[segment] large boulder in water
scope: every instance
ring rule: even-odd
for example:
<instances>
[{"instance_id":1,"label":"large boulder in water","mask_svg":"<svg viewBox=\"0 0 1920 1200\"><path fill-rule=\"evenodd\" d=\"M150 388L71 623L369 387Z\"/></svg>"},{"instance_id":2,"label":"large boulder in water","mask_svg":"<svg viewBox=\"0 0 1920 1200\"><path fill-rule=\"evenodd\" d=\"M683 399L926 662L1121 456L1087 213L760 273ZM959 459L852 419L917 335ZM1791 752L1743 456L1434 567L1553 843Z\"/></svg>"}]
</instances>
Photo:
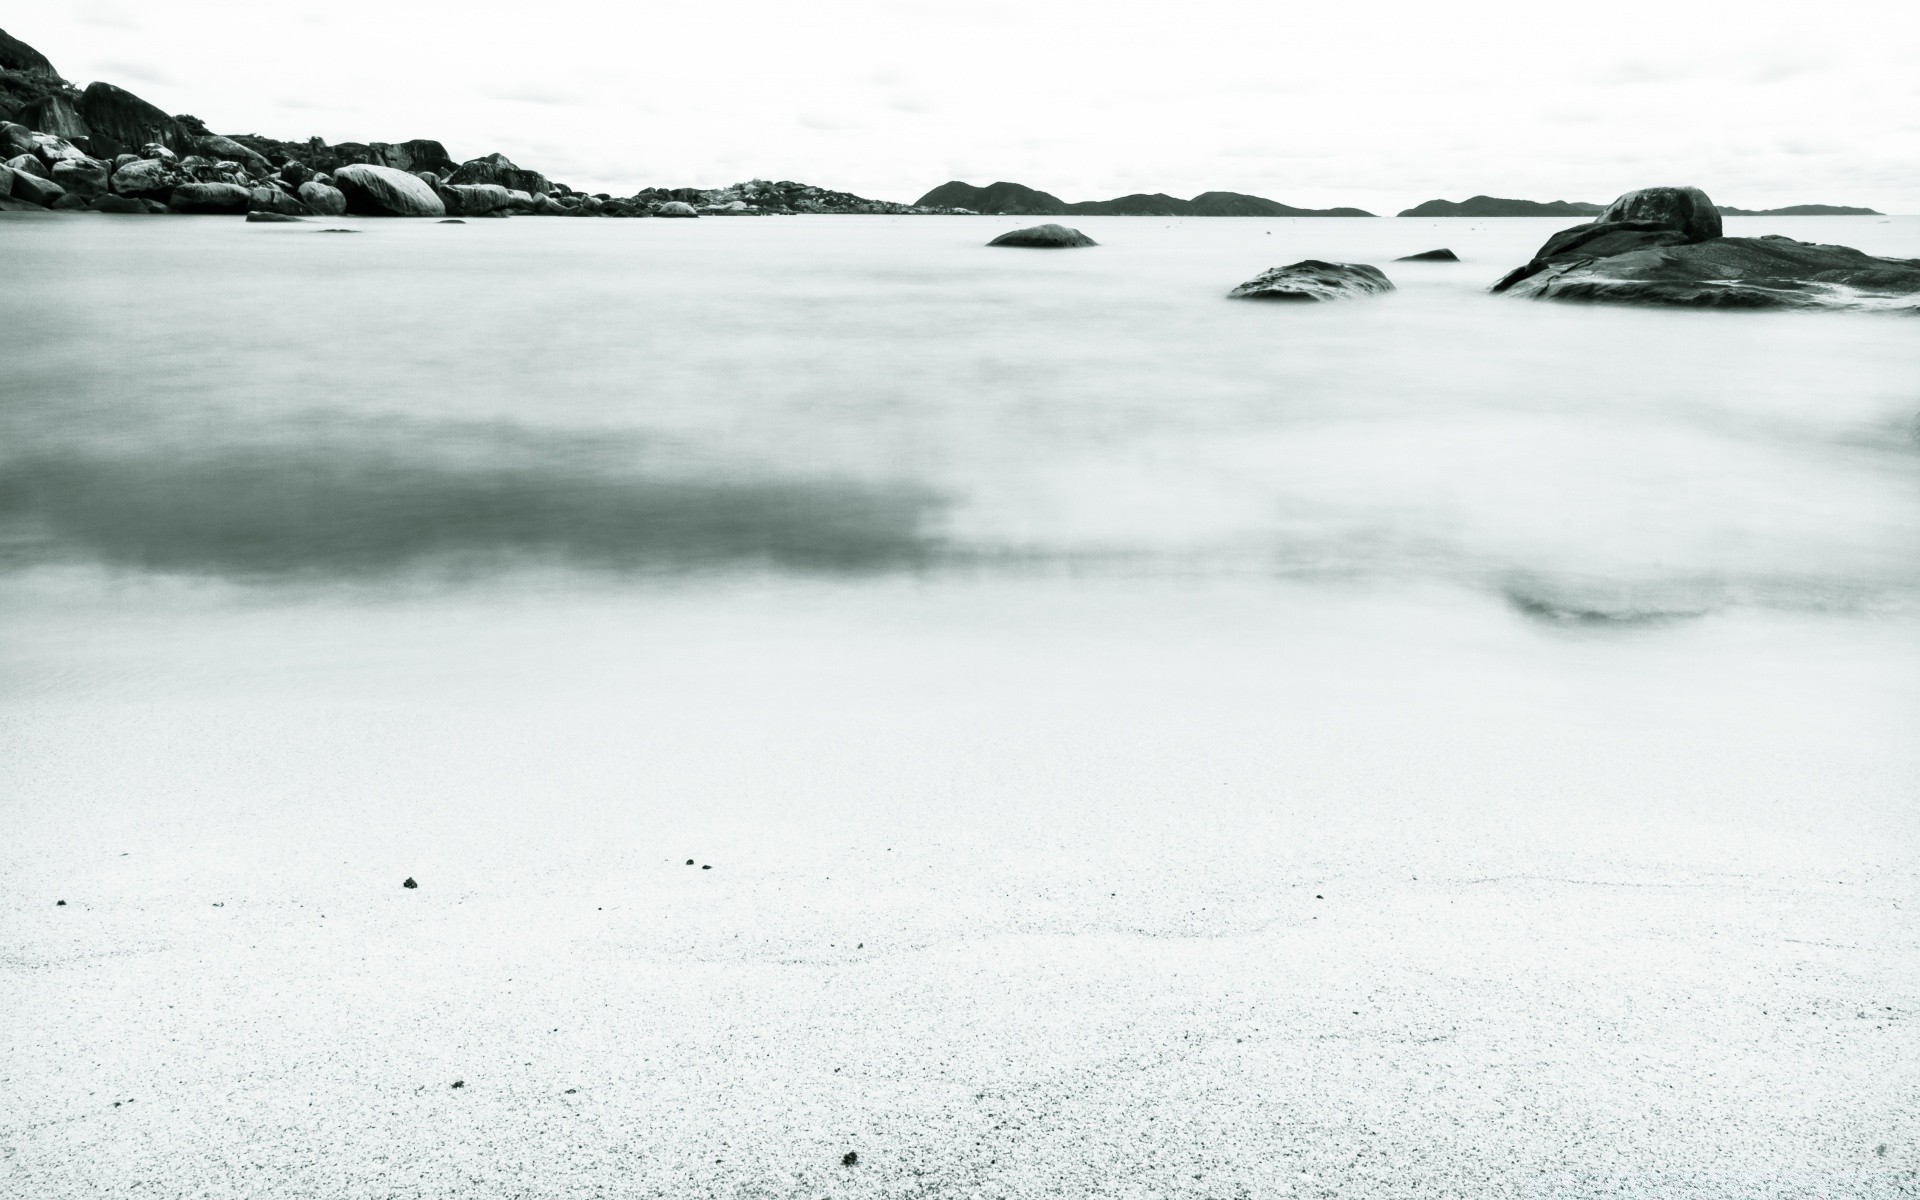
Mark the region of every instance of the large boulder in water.
<instances>
[{"instance_id":1,"label":"large boulder in water","mask_svg":"<svg viewBox=\"0 0 1920 1200\"><path fill-rule=\"evenodd\" d=\"M417 217L445 217L445 205L430 185L405 171L371 164L350 164L341 167L332 174L333 186L344 194L348 211L359 215Z\"/></svg>"},{"instance_id":2,"label":"large boulder in water","mask_svg":"<svg viewBox=\"0 0 1920 1200\"><path fill-rule=\"evenodd\" d=\"M1597 221L1554 233L1527 264L1507 274L1491 290L1524 298L1685 307L1766 308L1920 308L1920 260L1878 258L1848 247L1807 243L1776 235L1753 238L1724 238L1718 211L1698 188L1653 188L1623 195Z\"/></svg>"},{"instance_id":3,"label":"large boulder in water","mask_svg":"<svg viewBox=\"0 0 1920 1200\"><path fill-rule=\"evenodd\" d=\"M449 213L465 216L481 216L512 207L513 197L508 188L495 184L447 184L438 189Z\"/></svg>"},{"instance_id":4,"label":"large boulder in water","mask_svg":"<svg viewBox=\"0 0 1920 1200\"><path fill-rule=\"evenodd\" d=\"M1079 230L1054 223L1049 223L1005 233L994 238L986 245L1037 248L1069 248L1094 246L1099 244Z\"/></svg>"},{"instance_id":5,"label":"large boulder in water","mask_svg":"<svg viewBox=\"0 0 1920 1200\"><path fill-rule=\"evenodd\" d=\"M340 190L317 180L309 180L298 187L298 197L311 212L322 215L342 215L347 211L346 197Z\"/></svg>"},{"instance_id":6,"label":"large boulder in water","mask_svg":"<svg viewBox=\"0 0 1920 1200\"><path fill-rule=\"evenodd\" d=\"M1229 294L1230 298L1299 302L1315 302L1356 298L1395 290L1395 286L1380 269L1369 264L1330 263L1318 260L1305 260L1287 266L1272 268L1233 289Z\"/></svg>"},{"instance_id":7,"label":"large boulder in water","mask_svg":"<svg viewBox=\"0 0 1920 1200\"><path fill-rule=\"evenodd\" d=\"M266 213L290 216L298 216L308 212L307 206L298 199L277 187L264 185L249 189L249 213Z\"/></svg>"},{"instance_id":8,"label":"large boulder in water","mask_svg":"<svg viewBox=\"0 0 1920 1200\"><path fill-rule=\"evenodd\" d=\"M174 212L196 214L241 214L247 211L251 202L251 190L241 185L222 182L197 182L180 185L170 193L168 204Z\"/></svg>"}]
</instances>

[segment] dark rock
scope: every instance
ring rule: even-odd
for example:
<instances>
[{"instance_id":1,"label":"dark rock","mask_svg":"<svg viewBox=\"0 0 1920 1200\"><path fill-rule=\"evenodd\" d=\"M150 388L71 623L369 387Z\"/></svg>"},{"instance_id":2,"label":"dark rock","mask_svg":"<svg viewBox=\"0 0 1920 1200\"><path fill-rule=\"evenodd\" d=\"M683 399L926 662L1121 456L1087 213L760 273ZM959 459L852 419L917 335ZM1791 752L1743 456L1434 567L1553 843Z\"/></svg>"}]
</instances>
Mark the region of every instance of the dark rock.
<instances>
[{"instance_id":1,"label":"dark rock","mask_svg":"<svg viewBox=\"0 0 1920 1200\"><path fill-rule=\"evenodd\" d=\"M69 140L88 140L91 131L88 124L80 114L74 97L64 92L57 92L42 97L22 109L18 116L19 121L39 133L52 135Z\"/></svg>"},{"instance_id":2,"label":"dark rock","mask_svg":"<svg viewBox=\"0 0 1920 1200\"><path fill-rule=\"evenodd\" d=\"M455 1089L460 1089L465 1087L464 1080L455 1080L450 1086Z\"/></svg>"},{"instance_id":3,"label":"dark rock","mask_svg":"<svg viewBox=\"0 0 1920 1200\"><path fill-rule=\"evenodd\" d=\"M695 866L695 860L690 858L686 861L685 865L690 866Z\"/></svg>"},{"instance_id":4,"label":"dark rock","mask_svg":"<svg viewBox=\"0 0 1920 1200\"><path fill-rule=\"evenodd\" d=\"M366 146L366 162L415 173L430 172L445 177L459 169L440 142L428 139L416 139L396 144L376 142Z\"/></svg>"},{"instance_id":5,"label":"dark rock","mask_svg":"<svg viewBox=\"0 0 1920 1200\"><path fill-rule=\"evenodd\" d=\"M1540 202L1477 195L1465 201L1432 200L1398 213L1402 217L1473 217L1594 216L1603 211L1603 206L1591 203L1558 201Z\"/></svg>"},{"instance_id":6,"label":"dark rock","mask_svg":"<svg viewBox=\"0 0 1920 1200\"><path fill-rule=\"evenodd\" d=\"M168 205L176 212L198 214L241 214L247 211L251 203L251 190L238 184L219 182L198 182L179 185L169 195Z\"/></svg>"},{"instance_id":7,"label":"dark rock","mask_svg":"<svg viewBox=\"0 0 1920 1200\"><path fill-rule=\"evenodd\" d=\"M246 221L253 223L301 223L301 217L275 211L255 210L247 212Z\"/></svg>"},{"instance_id":8,"label":"dark rock","mask_svg":"<svg viewBox=\"0 0 1920 1200\"><path fill-rule=\"evenodd\" d=\"M1054 196L1018 184L1002 181L981 189L960 181L951 181L931 190L915 202L916 206L944 208L964 208L977 213L1003 215L1064 215L1069 211L1068 204Z\"/></svg>"},{"instance_id":9,"label":"dark rock","mask_svg":"<svg viewBox=\"0 0 1920 1200\"><path fill-rule=\"evenodd\" d=\"M64 189L50 179L40 177L23 170L14 169L12 173L10 193L12 198L42 206L50 206L66 194Z\"/></svg>"},{"instance_id":10,"label":"dark rock","mask_svg":"<svg viewBox=\"0 0 1920 1200\"><path fill-rule=\"evenodd\" d=\"M663 218L696 218L700 215L690 204L680 201L669 201L656 208L654 215Z\"/></svg>"},{"instance_id":11,"label":"dark rock","mask_svg":"<svg viewBox=\"0 0 1920 1200\"><path fill-rule=\"evenodd\" d=\"M276 186L259 186L249 190L249 211L271 213L289 216L300 216L309 211L304 203Z\"/></svg>"},{"instance_id":12,"label":"dark rock","mask_svg":"<svg viewBox=\"0 0 1920 1200\"><path fill-rule=\"evenodd\" d=\"M1656 188L1627 193L1606 210L1602 220L1554 233L1529 263L1509 273L1491 290L1529 298L1690 307L1773 308L1920 307L1920 260L1878 258L1848 247L1812 244L1778 236L1731 238L1721 236L1720 214L1705 194L1694 188Z\"/></svg>"},{"instance_id":13,"label":"dark rock","mask_svg":"<svg viewBox=\"0 0 1920 1200\"><path fill-rule=\"evenodd\" d=\"M4 165L14 172L28 174L41 179L51 179L47 166L34 154L22 154L7 160Z\"/></svg>"},{"instance_id":14,"label":"dark rock","mask_svg":"<svg viewBox=\"0 0 1920 1200\"><path fill-rule=\"evenodd\" d=\"M1105 201L1082 202L1067 204L1066 212L1079 215L1282 217L1371 217L1371 213L1353 208L1341 208L1318 210L1297 208L1252 195L1220 191L1200 193L1189 201L1162 194L1136 194Z\"/></svg>"},{"instance_id":15,"label":"dark rock","mask_svg":"<svg viewBox=\"0 0 1920 1200\"><path fill-rule=\"evenodd\" d=\"M986 245L1037 248L1069 248L1094 246L1099 244L1079 230L1057 224L1050 223L1004 233L994 238Z\"/></svg>"},{"instance_id":16,"label":"dark rock","mask_svg":"<svg viewBox=\"0 0 1920 1200\"><path fill-rule=\"evenodd\" d=\"M1395 290L1394 285L1378 268L1368 264L1330 263L1318 260L1305 260L1283 267L1273 268L1238 286L1228 294L1232 298L1301 302L1312 302L1353 298Z\"/></svg>"},{"instance_id":17,"label":"dark rock","mask_svg":"<svg viewBox=\"0 0 1920 1200\"><path fill-rule=\"evenodd\" d=\"M328 184L315 179L299 185L298 198L311 212L321 215L341 215L346 212L347 204L344 193Z\"/></svg>"},{"instance_id":18,"label":"dark rock","mask_svg":"<svg viewBox=\"0 0 1920 1200\"><path fill-rule=\"evenodd\" d=\"M358 215L412 217L442 217L447 215L444 204L431 187L416 177L400 169L370 164L349 164L332 173L333 184L345 197L347 211Z\"/></svg>"},{"instance_id":19,"label":"dark rock","mask_svg":"<svg viewBox=\"0 0 1920 1200\"><path fill-rule=\"evenodd\" d=\"M1460 261L1457 255L1449 249L1443 248L1401 257L1395 260L1402 262L1419 262L1423 261L1438 262L1456 262Z\"/></svg>"},{"instance_id":20,"label":"dark rock","mask_svg":"<svg viewBox=\"0 0 1920 1200\"><path fill-rule=\"evenodd\" d=\"M105 194L108 190L110 170L107 164L91 159L63 160L53 165L50 171L51 179L70 193L88 199Z\"/></svg>"},{"instance_id":21,"label":"dark rock","mask_svg":"<svg viewBox=\"0 0 1920 1200\"><path fill-rule=\"evenodd\" d=\"M63 899L56 901L56 906L67 906L67 902ZM4 32L0 30L0 36L4 36Z\"/></svg>"},{"instance_id":22,"label":"dark rock","mask_svg":"<svg viewBox=\"0 0 1920 1200\"><path fill-rule=\"evenodd\" d=\"M416 889L418 886L416 880L410 876L403 881L402 887L408 889ZM350 230L338 229L329 229L322 232L351 232Z\"/></svg>"},{"instance_id":23,"label":"dark rock","mask_svg":"<svg viewBox=\"0 0 1920 1200\"><path fill-rule=\"evenodd\" d=\"M297 160L290 160L279 167L278 178L296 190L303 184L313 178L315 172L305 164Z\"/></svg>"},{"instance_id":24,"label":"dark rock","mask_svg":"<svg viewBox=\"0 0 1920 1200\"><path fill-rule=\"evenodd\" d=\"M1684 234L1688 242L1699 242L1723 236L1721 214L1702 190L1691 187L1653 187L1631 191L1618 198L1592 223L1596 225L1619 224L1638 224L1673 230Z\"/></svg>"},{"instance_id":25,"label":"dark rock","mask_svg":"<svg viewBox=\"0 0 1920 1200\"><path fill-rule=\"evenodd\" d=\"M710 864L703 864L701 868L703 870L711 870L712 868Z\"/></svg>"},{"instance_id":26,"label":"dark rock","mask_svg":"<svg viewBox=\"0 0 1920 1200\"><path fill-rule=\"evenodd\" d=\"M526 192L532 195L543 195L554 191L554 186L539 172L520 168L502 154L496 153L484 157L466 161L446 175L446 182L453 184L496 184L511 190Z\"/></svg>"},{"instance_id":27,"label":"dark rock","mask_svg":"<svg viewBox=\"0 0 1920 1200\"><path fill-rule=\"evenodd\" d=\"M48 206L52 209L62 211L87 211L89 202L88 198L69 193L65 193L58 197Z\"/></svg>"},{"instance_id":28,"label":"dark rock","mask_svg":"<svg viewBox=\"0 0 1920 1200\"><path fill-rule=\"evenodd\" d=\"M118 168L112 175L111 189L120 195L155 198L170 195L173 189L191 180L178 167L170 163L149 159L139 159Z\"/></svg>"},{"instance_id":29,"label":"dark rock","mask_svg":"<svg viewBox=\"0 0 1920 1200\"><path fill-rule=\"evenodd\" d=\"M858 1153L853 1151L848 1151L842 1158L841 1162L843 1166L853 1166L858 1164Z\"/></svg>"},{"instance_id":30,"label":"dark rock","mask_svg":"<svg viewBox=\"0 0 1920 1200\"><path fill-rule=\"evenodd\" d=\"M60 80L49 60L34 48L0 30L0 69L19 72L51 80Z\"/></svg>"},{"instance_id":31,"label":"dark rock","mask_svg":"<svg viewBox=\"0 0 1920 1200\"><path fill-rule=\"evenodd\" d=\"M464 220L457 218L447 218L440 221L437 223L446 224L466 224Z\"/></svg>"},{"instance_id":32,"label":"dark rock","mask_svg":"<svg viewBox=\"0 0 1920 1200\"><path fill-rule=\"evenodd\" d=\"M94 82L87 87L77 103L78 113L90 129L91 148L96 155L110 156L152 144L162 145L178 154L191 153L195 148L193 137L172 117L132 93L108 83Z\"/></svg>"},{"instance_id":33,"label":"dark rock","mask_svg":"<svg viewBox=\"0 0 1920 1200\"><path fill-rule=\"evenodd\" d=\"M360 232L359 230L347 228L332 227L319 230L318 232L325 233L347 234Z\"/></svg>"},{"instance_id":34,"label":"dark rock","mask_svg":"<svg viewBox=\"0 0 1920 1200\"><path fill-rule=\"evenodd\" d=\"M91 211L107 213L147 215L148 211L145 205L138 199L116 195L102 195L92 199L87 205Z\"/></svg>"},{"instance_id":35,"label":"dark rock","mask_svg":"<svg viewBox=\"0 0 1920 1200\"><path fill-rule=\"evenodd\" d=\"M192 149L200 155L218 161L229 161L241 164L257 175L269 175L272 171L272 165L263 155L234 139L219 135L207 135L195 139Z\"/></svg>"},{"instance_id":36,"label":"dark rock","mask_svg":"<svg viewBox=\"0 0 1920 1200\"><path fill-rule=\"evenodd\" d=\"M0 122L0 157L11 157L33 153L35 146L31 130L25 126L10 122Z\"/></svg>"}]
</instances>

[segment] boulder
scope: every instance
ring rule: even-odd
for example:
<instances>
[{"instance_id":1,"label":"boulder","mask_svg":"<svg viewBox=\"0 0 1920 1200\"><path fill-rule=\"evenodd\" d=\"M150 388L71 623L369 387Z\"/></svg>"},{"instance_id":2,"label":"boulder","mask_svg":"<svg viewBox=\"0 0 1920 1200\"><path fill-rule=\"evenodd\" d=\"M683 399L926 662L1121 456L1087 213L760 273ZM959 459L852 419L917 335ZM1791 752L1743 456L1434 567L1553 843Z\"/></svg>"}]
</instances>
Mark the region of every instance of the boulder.
<instances>
[{"instance_id":1,"label":"boulder","mask_svg":"<svg viewBox=\"0 0 1920 1200\"><path fill-rule=\"evenodd\" d=\"M416 139L396 144L374 142L366 147L366 161L374 165L385 166L414 173L431 172L444 178L457 170L457 166L440 142L429 139Z\"/></svg>"},{"instance_id":2,"label":"boulder","mask_svg":"<svg viewBox=\"0 0 1920 1200\"><path fill-rule=\"evenodd\" d=\"M14 169L11 173L10 195L13 199L25 201L45 207L51 205L66 193L64 189L50 179Z\"/></svg>"},{"instance_id":3,"label":"boulder","mask_svg":"<svg viewBox=\"0 0 1920 1200\"><path fill-rule=\"evenodd\" d=\"M171 148L161 143L147 143L141 147L139 154L142 158L162 161L171 163L177 161L179 157Z\"/></svg>"},{"instance_id":4,"label":"boulder","mask_svg":"<svg viewBox=\"0 0 1920 1200\"><path fill-rule=\"evenodd\" d=\"M47 58L34 48L0 30L0 68L11 71L16 71L50 81L58 81L60 78Z\"/></svg>"},{"instance_id":5,"label":"boulder","mask_svg":"<svg viewBox=\"0 0 1920 1200\"><path fill-rule=\"evenodd\" d=\"M276 187L270 186L259 186L249 190L249 212L262 212L293 216L298 216L308 212L307 207L299 200Z\"/></svg>"},{"instance_id":6,"label":"boulder","mask_svg":"<svg viewBox=\"0 0 1920 1200\"><path fill-rule=\"evenodd\" d=\"M313 178L315 173L303 163L297 160L290 160L279 167L278 178L297 190L303 184Z\"/></svg>"},{"instance_id":7,"label":"boulder","mask_svg":"<svg viewBox=\"0 0 1920 1200\"><path fill-rule=\"evenodd\" d=\"M34 146L34 153L49 165L60 160L84 159L92 157L83 150L75 146L64 137L44 132L37 132L32 135Z\"/></svg>"},{"instance_id":8,"label":"boulder","mask_svg":"<svg viewBox=\"0 0 1920 1200\"><path fill-rule=\"evenodd\" d=\"M272 173L272 164L262 155L232 138L210 134L195 139L192 148L200 155L213 160L242 164L254 174L264 176Z\"/></svg>"},{"instance_id":9,"label":"boulder","mask_svg":"<svg viewBox=\"0 0 1920 1200\"><path fill-rule=\"evenodd\" d=\"M446 176L446 182L454 184L497 184L512 190L523 191L533 194L545 194L553 190L553 185L539 172L519 168L502 154L494 154L464 162Z\"/></svg>"},{"instance_id":10,"label":"boulder","mask_svg":"<svg viewBox=\"0 0 1920 1200\"><path fill-rule=\"evenodd\" d=\"M1723 233L1721 214L1703 191L1693 187L1651 187L1628 192L1617 198L1595 220L1593 224L1637 223L1677 231L1685 235L1688 242L1699 242L1721 237Z\"/></svg>"},{"instance_id":11,"label":"boulder","mask_svg":"<svg viewBox=\"0 0 1920 1200\"><path fill-rule=\"evenodd\" d=\"M1233 298L1301 302L1314 302L1355 298L1392 291L1395 287L1379 268L1368 264L1331 263L1318 260L1305 260L1283 267L1272 268L1233 289L1228 295Z\"/></svg>"},{"instance_id":12,"label":"boulder","mask_svg":"<svg viewBox=\"0 0 1920 1200\"><path fill-rule=\"evenodd\" d=\"M48 207L61 211L87 211L89 199L68 193L63 193L52 202Z\"/></svg>"},{"instance_id":13,"label":"boulder","mask_svg":"<svg viewBox=\"0 0 1920 1200\"><path fill-rule=\"evenodd\" d=\"M90 198L107 194L110 175L108 164L92 159L76 160L63 160L54 164L50 172L51 178L68 192L83 198Z\"/></svg>"},{"instance_id":14,"label":"boulder","mask_svg":"<svg viewBox=\"0 0 1920 1200\"><path fill-rule=\"evenodd\" d=\"M149 210L140 200L124 196L107 194L96 196L87 203L89 211L116 214L131 214L146 215Z\"/></svg>"},{"instance_id":15,"label":"boulder","mask_svg":"<svg viewBox=\"0 0 1920 1200\"><path fill-rule=\"evenodd\" d=\"M1456 262L1460 261L1457 255L1448 248L1442 248L1401 257L1395 260L1401 262Z\"/></svg>"},{"instance_id":16,"label":"boulder","mask_svg":"<svg viewBox=\"0 0 1920 1200\"><path fill-rule=\"evenodd\" d=\"M990 241L987 245L1036 248L1069 248L1095 246L1097 242L1076 229L1053 223L1049 223L1003 233Z\"/></svg>"},{"instance_id":17,"label":"boulder","mask_svg":"<svg viewBox=\"0 0 1920 1200\"><path fill-rule=\"evenodd\" d=\"M239 214L247 211L251 201L250 190L237 184L218 182L196 182L179 185L171 192L168 203L174 212L204 214Z\"/></svg>"},{"instance_id":18,"label":"boulder","mask_svg":"<svg viewBox=\"0 0 1920 1200\"><path fill-rule=\"evenodd\" d=\"M679 201L669 201L659 206L655 211L655 216L666 218L697 218L700 214L689 204Z\"/></svg>"},{"instance_id":19,"label":"boulder","mask_svg":"<svg viewBox=\"0 0 1920 1200\"><path fill-rule=\"evenodd\" d=\"M19 121L39 133L53 135L63 139L89 139L90 131L88 124L80 114L73 98L68 93L58 92L43 96L20 110Z\"/></svg>"},{"instance_id":20,"label":"boulder","mask_svg":"<svg viewBox=\"0 0 1920 1200\"><path fill-rule=\"evenodd\" d=\"M1920 310L1920 260L1879 258L1849 247L1809 243L1775 235L1753 238L1721 237L1720 214L1703 192L1692 188L1651 188L1625 194L1593 222L1553 234L1530 261L1498 281L1491 290L1524 298L1685 307L1762 308L1896 308Z\"/></svg>"},{"instance_id":21,"label":"boulder","mask_svg":"<svg viewBox=\"0 0 1920 1200\"><path fill-rule=\"evenodd\" d=\"M173 118L157 107L130 92L109 83L95 82L88 85L76 105L90 132L90 146L95 154L104 157L152 144L162 145L175 152L188 153L194 148L192 136Z\"/></svg>"},{"instance_id":22,"label":"boulder","mask_svg":"<svg viewBox=\"0 0 1920 1200\"><path fill-rule=\"evenodd\" d=\"M172 164L157 160L139 159L118 168L112 175L111 188L115 193L128 196L158 198L170 194L175 187L190 180Z\"/></svg>"},{"instance_id":23,"label":"boulder","mask_svg":"<svg viewBox=\"0 0 1920 1200\"><path fill-rule=\"evenodd\" d=\"M32 131L25 126L11 122L0 122L0 155L9 158L24 154L32 154L35 148Z\"/></svg>"},{"instance_id":24,"label":"boulder","mask_svg":"<svg viewBox=\"0 0 1920 1200\"><path fill-rule=\"evenodd\" d=\"M346 196L339 190L315 178L299 186L298 197L310 212L322 215L340 215L346 212Z\"/></svg>"},{"instance_id":25,"label":"boulder","mask_svg":"<svg viewBox=\"0 0 1920 1200\"><path fill-rule=\"evenodd\" d=\"M51 179L49 171L37 156L30 154L23 154L9 159L3 164L14 172L27 174L44 179Z\"/></svg>"},{"instance_id":26,"label":"boulder","mask_svg":"<svg viewBox=\"0 0 1920 1200\"><path fill-rule=\"evenodd\" d=\"M439 192L446 203L447 211L464 216L480 216L512 206L512 197L508 189L496 184L482 184L460 185L450 184L441 186Z\"/></svg>"},{"instance_id":27,"label":"boulder","mask_svg":"<svg viewBox=\"0 0 1920 1200\"><path fill-rule=\"evenodd\" d=\"M407 172L394 168L368 164L349 164L333 172L333 185L345 195L347 211L361 215L419 217L442 217L446 215L445 206L430 186Z\"/></svg>"},{"instance_id":28,"label":"boulder","mask_svg":"<svg viewBox=\"0 0 1920 1200\"><path fill-rule=\"evenodd\" d=\"M301 223L302 217L282 212L256 209L247 213L246 220L251 223Z\"/></svg>"}]
</instances>

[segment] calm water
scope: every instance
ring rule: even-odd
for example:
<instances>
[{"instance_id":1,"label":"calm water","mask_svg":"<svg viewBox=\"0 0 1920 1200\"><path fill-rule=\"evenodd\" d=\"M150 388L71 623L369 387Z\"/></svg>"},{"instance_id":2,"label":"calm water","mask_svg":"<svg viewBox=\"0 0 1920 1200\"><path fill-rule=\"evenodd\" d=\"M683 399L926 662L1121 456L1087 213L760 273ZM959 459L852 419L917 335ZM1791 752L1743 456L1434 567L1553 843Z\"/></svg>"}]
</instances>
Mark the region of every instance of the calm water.
<instances>
[{"instance_id":1,"label":"calm water","mask_svg":"<svg viewBox=\"0 0 1920 1200\"><path fill-rule=\"evenodd\" d=\"M1351 1195L1896 1195L1875 1151L1908 1092L1853 1013L1918 1001L1898 909L1915 891L1920 539L1920 324L1902 316L1655 312L1518 303L1483 292L1563 221L1084 219L1099 249L1056 253L984 249L1009 218L340 222L352 236L226 220L0 216L0 716L6 968L31 999L9 1045L24 1112L81 1113L93 1093L175 1097L141 1134L16 1115L16 1160L58 1196L118 1185L186 1143L199 1164L275 1162L254 1184L286 1194L400 1195L388 1169L297 1132L315 1094L345 1134L453 1156L443 1187L525 1185L450 1115L394 1107L424 1078L466 1076L492 1130L529 1130L525 1163L678 1194L751 1195L796 1140L878 1122L960 1195L1073 1193L1072 1162L1164 1195L1286 1194L1306 1172ZM1276 1149L1280 1099L1174 1054L1120 1072L1138 1038L1292 1027L1322 985L1358 1018L1360 979L1423 1035L1385 1056L1322 1029L1290 1089L1333 1134ZM625 1064L599 1091L651 1116L641 1162L609 1118L589 1158L561 1156L532 1092L492 1102L472 1047L517 1047L524 1029L567 1028L576 1076ZM1303 308L1226 302L1233 284L1300 257L1381 263L1401 290L1377 301ZM1730 220L1729 226L1920 257L1920 218ZM1068 1114L990 1164L942 1088ZM1317 893L1375 903L1338 952L1269 942L1318 918ZM405 874L460 902L426 930L370 906ZM1342 1120L1396 1130L1408 1159L1379 1178L1345 1149ZM1457 1176L1422 1162L1436 1143L1509 1145L1513 1163ZM642 1047L580 1006L658 986L630 1016L655 1031ZM1499 1081L1512 1108L1461 1110L1432 1081ZM95 933L42 924L52 894L84 899ZM893 1091L837 1093L853 1044ZM845 942L912 953L868 978L842 958ZM265 1062L300 1062L308 1091L255 1089ZM167 1193L248 1194L188 1173L149 1182ZM714 1125L733 1129L735 1166L706 1165ZM706 894L678 874L689 854L719 864ZM1139 1114L1204 1112L1167 1140ZM1445 245L1461 264L1391 263ZM830 1013L797 996L859 996Z\"/></svg>"}]
</instances>

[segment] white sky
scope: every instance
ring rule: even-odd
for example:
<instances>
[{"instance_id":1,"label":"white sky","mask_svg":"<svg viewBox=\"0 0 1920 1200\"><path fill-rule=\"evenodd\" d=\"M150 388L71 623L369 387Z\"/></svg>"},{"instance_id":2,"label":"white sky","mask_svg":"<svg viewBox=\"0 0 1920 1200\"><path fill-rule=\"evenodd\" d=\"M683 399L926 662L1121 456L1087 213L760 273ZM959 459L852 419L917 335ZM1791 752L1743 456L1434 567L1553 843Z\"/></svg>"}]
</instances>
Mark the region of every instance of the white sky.
<instances>
[{"instance_id":1,"label":"white sky","mask_svg":"<svg viewBox=\"0 0 1920 1200\"><path fill-rule=\"evenodd\" d=\"M1139 191L1241 190L1300 205L1354 204L1378 212L1473 194L1602 201L1637 185L1695 183L1726 204L1841 203L1920 214L1920 1L1908 0L1548 6L1514 0L1356 4L1207 0L1190 7L1133 1L728 0L724 3L572 0L504 4L351 0L241 4L225 0L45 0L10 11L0 25L47 54L70 80L118 82L171 112L196 113L218 131L362 141L436 137L460 160L496 150L577 187L716 186L752 177L785 178L905 201L948 179L1019 181L1076 201Z\"/></svg>"}]
</instances>

